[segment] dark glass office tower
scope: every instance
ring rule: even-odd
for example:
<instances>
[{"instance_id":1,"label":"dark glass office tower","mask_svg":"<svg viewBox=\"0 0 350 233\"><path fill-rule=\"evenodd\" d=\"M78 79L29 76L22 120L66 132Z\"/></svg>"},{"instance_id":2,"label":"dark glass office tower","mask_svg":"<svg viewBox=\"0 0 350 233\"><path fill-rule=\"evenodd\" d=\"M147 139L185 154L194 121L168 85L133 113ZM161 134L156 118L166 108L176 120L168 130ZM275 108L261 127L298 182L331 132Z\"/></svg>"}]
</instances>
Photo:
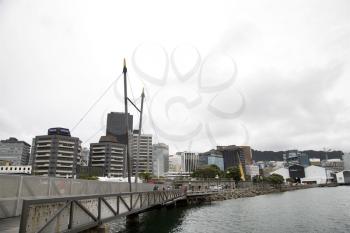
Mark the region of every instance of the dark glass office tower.
<instances>
[{"instance_id":1,"label":"dark glass office tower","mask_svg":"<svg viewBox=\"0 0 350 233\"><path fill-rule=\"evenodd\" d=\"M117 139L118 143L125 144L126 144L127 140L126 141L126 136L125 129L126 131L125 118L125 113L117 112L112 112L107 115L107 120L106 135L114 136ZM128 115L129 125L129 129L132 133L133 125L133 116L129 114Z\"/></svg>"},{"instance_id":2,"label":"dark glass office tower","mask_svg":"<svg viewBox=\"0 0 350 233\"><path fill-rule=\"evenodd\" d=\"M246 163L244 155L239 147L240 146L230 145L228 146L217 146L217 150L221 152L223 154L224 168L226 170L231 167L235 167L240 165L239 164L240 162L245 173L245 167Z\"/></svg>"}]
</instances>

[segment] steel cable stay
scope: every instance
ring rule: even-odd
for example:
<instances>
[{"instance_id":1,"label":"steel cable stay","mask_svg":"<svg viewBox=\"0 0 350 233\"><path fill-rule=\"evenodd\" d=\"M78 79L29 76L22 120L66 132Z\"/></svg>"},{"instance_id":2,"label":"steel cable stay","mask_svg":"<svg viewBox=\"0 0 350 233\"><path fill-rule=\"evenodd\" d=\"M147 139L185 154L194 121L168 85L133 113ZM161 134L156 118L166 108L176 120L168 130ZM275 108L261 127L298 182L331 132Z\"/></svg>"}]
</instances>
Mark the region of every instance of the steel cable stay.
<instances>
[{"instance_id":1,"label":"steel cable stay","mask_svg":"<svg viewBox=\"0 0 350 233\"><path fill-rule=\"evenodd\" d=\"M89 108L83 115L77 123L72 127L71 131L73 132L80 124L91 111L101 100L113 86L117 81L123 74L120 74L117 78L113 80L113 81L97 99Z\"/></svg>"}]
</instances>

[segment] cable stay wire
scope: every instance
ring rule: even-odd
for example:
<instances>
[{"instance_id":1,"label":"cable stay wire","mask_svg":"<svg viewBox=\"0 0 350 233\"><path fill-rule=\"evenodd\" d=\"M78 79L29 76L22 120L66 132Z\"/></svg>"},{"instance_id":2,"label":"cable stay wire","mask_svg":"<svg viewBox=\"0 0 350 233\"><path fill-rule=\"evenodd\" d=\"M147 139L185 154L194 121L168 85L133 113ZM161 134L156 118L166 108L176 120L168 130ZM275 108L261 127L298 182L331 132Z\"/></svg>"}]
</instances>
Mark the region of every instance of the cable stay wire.
<instances>
[{"instance_id":1,"label":"cable stay wire","mask_svg":"<svg viewBox=\"0 0 350 233\"><path fill-rule=\"evenodd\" d=\"M132 87L129 77L128 73L127 75L127 79L131 92L133 99L132 101L135 103L135 98Z\"/></svg>"},{"instance_id":2,"label":"cable stay wire","mask_svg":"<svg viewBox=\"0 0 350 233\"><path fill-rule=\"evenodd\" d=\"M154 124L153 120L150 115L148 116L150 123L150 125L153 130L155 133L156 138L157 142L158 144L159 142L159 136L157 130L154 126ZM145 98L144 101L145 104L149 114L151 113L150 108L147 101L147 98ZM139 80L142 82L142 83L145 90L149 90L148 89L146 86L145 81L144 83L142 79ZM141 128L141 132L144 134L143 128L142 130Z\"/></svg>"},{"instance_id":3,"label":"cable stay wire","mask_svg":"<svg viewBox=\"0 0 350 233\"><path fill-rule=\"evenodd\" d=\"M73 132L80 124L90 112L100 101L107 93L113 86L122 75L121 73L117 78L113 80L113 81L107 88L89 108L83 115L77 123L72 127L71 132Z\"/></svg>"},{"instance_id":4,"label":"cable stay wire","mask_svg":"<svg viewBox=\"0 0 350 233\"><path fill-rule=\"evenodd\" d=\"M150 123L151 127L155 133L157 141L158 144L159 142L159 138L158 133L156 127L154 127L154 123L152 117L151 119L151 115L150 112L151 114L150 108L147 101L146 102L146 98L145 97L145 101L144 101L147 108L149 114L150 114L148 118L149 118Z\"/></svg>"},{"instance_id":5,"label":"cable stay wire","mask_svg":"<svg viewBox=\"0 0 350 233\"><path fill-rule=\"evenodd\" d=\"M99 133L103 130L104 130L105 127L100 127L102 128L98 129L98 131L94 132L95 133L91 135L88 139L83 142L86 143L87 143L92 139Z\"/></svg>"}]
</instances>

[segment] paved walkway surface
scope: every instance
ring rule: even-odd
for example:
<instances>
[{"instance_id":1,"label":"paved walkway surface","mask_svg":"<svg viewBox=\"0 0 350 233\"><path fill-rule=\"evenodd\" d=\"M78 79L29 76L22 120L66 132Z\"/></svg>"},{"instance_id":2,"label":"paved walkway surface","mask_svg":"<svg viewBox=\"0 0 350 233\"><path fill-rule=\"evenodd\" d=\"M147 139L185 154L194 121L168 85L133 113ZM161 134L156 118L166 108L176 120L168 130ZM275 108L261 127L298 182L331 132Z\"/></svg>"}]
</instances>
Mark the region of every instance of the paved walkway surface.
<instances>
[{"instance_id":1,"label":"paved walkway surface","mask_svg":"<svg viewBox=\"0 0 350 233\"><path fill-rule=\"evenodd\" d=\"M0 232L3 233L18 233L19 231L20 217L11 217L13 218L0 219Z\"/></svg>"}]
</instances>

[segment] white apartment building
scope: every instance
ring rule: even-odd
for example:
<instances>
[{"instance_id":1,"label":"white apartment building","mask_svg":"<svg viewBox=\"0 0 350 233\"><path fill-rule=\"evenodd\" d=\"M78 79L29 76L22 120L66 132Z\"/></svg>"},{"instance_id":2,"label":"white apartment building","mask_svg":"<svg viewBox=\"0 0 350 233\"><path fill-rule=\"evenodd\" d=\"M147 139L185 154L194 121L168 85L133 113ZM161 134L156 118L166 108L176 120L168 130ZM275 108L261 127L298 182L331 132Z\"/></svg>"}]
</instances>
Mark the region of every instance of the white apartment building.
<instances>
[{"instance_id":1,"label":"white apartment building","mask_svg":"<svg viewBox=\"0 0 350 233\"><path fill-rule=\"evenodd\" d=\"M137 163L138 163L138 172L147 172L152 173L153 171L152 158L153 153L152 146L152 135L150 134L141 134L140 139L137 132L138 131L134 131L133 135L131 151L132 157L132 174L135 175ZM139 148L139 158L138 155L138 140L140 140L139 143L140 147Z\"/></svg>"}]
</instances>

